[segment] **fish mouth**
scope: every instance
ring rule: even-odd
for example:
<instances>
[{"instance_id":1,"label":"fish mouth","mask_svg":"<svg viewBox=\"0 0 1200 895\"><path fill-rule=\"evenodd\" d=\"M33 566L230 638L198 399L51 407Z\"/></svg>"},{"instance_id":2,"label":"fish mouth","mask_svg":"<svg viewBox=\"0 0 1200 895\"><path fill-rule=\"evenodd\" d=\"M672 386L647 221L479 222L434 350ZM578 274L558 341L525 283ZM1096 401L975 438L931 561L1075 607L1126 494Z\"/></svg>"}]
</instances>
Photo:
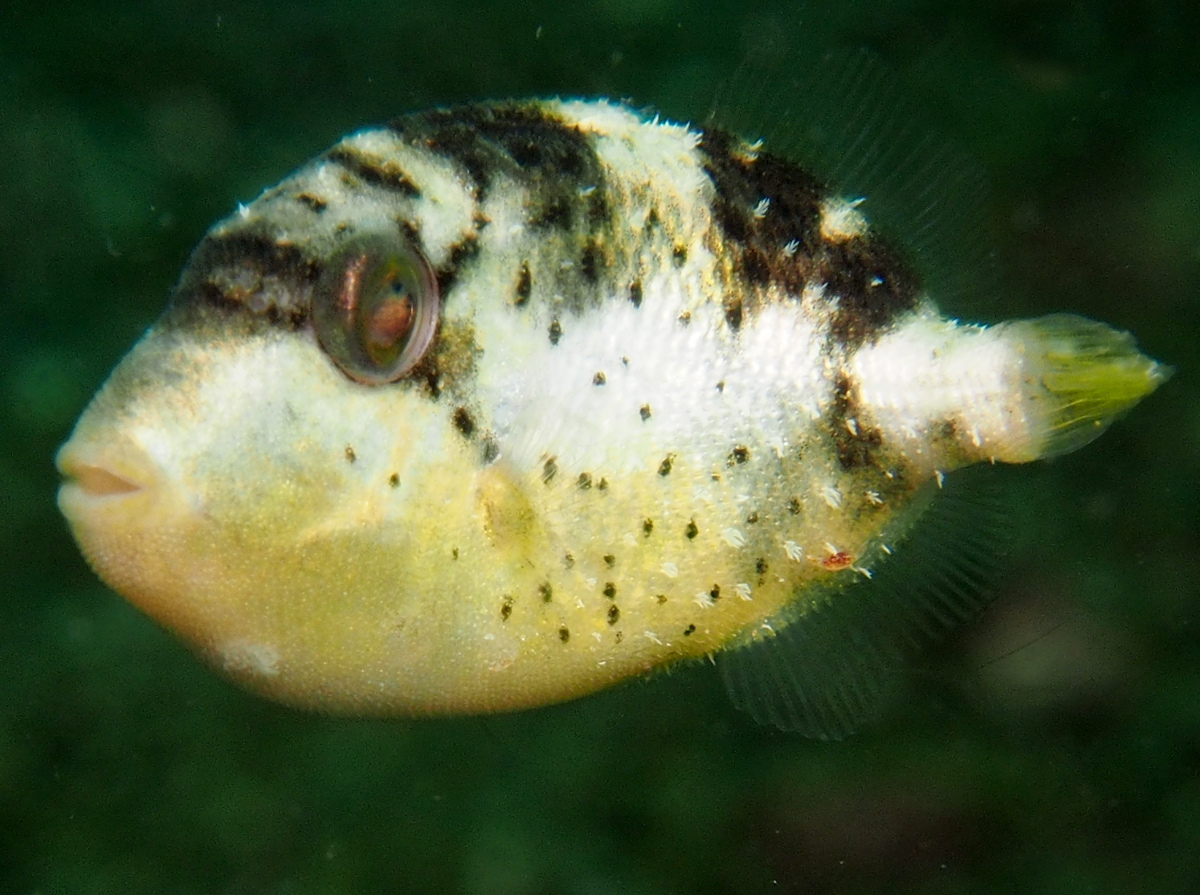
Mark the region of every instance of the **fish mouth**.
<instances>
[{"instance_id":1,"label":"fish mouth","mask_svg":"<svg viewBox=\"0 0 1200 895\"><path fill-rule=\"evenodd\" d=\"M73 439L63 446L56 456L55 464L62 478L58 499L65 511L68 506L77 510L92 511L122 503L151 492L162 476L147 455L135 446L127 444L115 445L108 449L78 444Z\"/></svg>"}]
</instances>

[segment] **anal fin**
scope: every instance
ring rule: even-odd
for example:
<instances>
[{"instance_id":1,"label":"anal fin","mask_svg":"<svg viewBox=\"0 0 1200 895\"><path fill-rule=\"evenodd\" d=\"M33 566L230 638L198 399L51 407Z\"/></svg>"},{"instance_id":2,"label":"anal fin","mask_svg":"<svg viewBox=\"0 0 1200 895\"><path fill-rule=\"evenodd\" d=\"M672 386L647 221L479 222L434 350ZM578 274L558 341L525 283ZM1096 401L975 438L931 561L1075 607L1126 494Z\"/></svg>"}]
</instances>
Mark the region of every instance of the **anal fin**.
<instances>
[{"instance_id":1,"label":"anal fin","mask_svg":"<svg viewBox=\"0 0 1200 895\"><path fill-rule=\"evenodd\" d=\"M725 684L734 704L761 723L821 740L839 740L880 715L913 654L976 614L990 599L989 586L1001 568L1012 539L1010 511L1002 487L1003 469L976 466L950 475L888 559L873 566L873 578L831 590L798 617L768 620L772 635L763 628L717 657Z\"/></svg>"}]
</instances>

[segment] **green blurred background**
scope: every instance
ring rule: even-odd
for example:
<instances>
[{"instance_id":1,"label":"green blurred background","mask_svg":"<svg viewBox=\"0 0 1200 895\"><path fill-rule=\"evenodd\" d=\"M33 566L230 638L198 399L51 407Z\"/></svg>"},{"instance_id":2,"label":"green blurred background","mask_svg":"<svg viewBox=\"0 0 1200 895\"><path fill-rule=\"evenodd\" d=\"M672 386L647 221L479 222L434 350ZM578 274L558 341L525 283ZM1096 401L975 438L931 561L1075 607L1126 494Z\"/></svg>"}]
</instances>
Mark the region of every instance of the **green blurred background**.
<instances>
[{"instance_id":1,"label":"green blurred background","mask_svg":"<svg viewBox=\"0 0 1200 895\"><path fill-rule=\"evenodd\" d=\"M478 4L381 2L216 4L200 1L110 3L7 1L0 12L0 751L0 891L44 895L87 893L509 893L939 892L1200 892L1200 687L1196 340L1200 325L1200 11L1194 2L1026 0L769 3L612 0ZM296 714L233 690L93 578L55 511L52 455L92 391L159 309L187 253L210 223L352 128L430 103L542 93L628 96L700 120L719 80L748 57L780 58L829 46L868 47L884 58L934 121L985 167L995 191L985 208L1004 265L993 317L1075 311L1133 330L1148 352L1177 366L1176 379L1088 450L1013 477L1023 538L994 608L922 663L888 720L841 744L821 745L758 727L727 704L713 668L693 667L561 707L492 719L356 722Z\"/></svg>"}]
</instances>

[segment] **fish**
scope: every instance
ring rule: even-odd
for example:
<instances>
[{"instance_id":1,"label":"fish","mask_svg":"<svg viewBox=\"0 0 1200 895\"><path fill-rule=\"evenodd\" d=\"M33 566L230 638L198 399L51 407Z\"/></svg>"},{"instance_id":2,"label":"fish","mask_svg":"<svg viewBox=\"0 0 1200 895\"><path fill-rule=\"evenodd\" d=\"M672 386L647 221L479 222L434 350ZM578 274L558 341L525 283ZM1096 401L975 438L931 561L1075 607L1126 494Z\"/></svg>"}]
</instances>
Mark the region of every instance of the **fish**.
<instances>
[{"instance_id":1,"label":"fish","mask_svg":"<svg viewBox=\"0 0 1200 895\"><path fill-rule=\"evenodd\" d=\"M334 714L411 717L495 713L560 703L682 662L717 657L736 703L764 721L826 740L844 737L874 711L887 674L910 642L972 614L984 598L974 595L1004 523L971 526L991 512L957 487L973 467L1026 463L1076 451L1165 381L1171 369L1141 354L1130 334L1070 313L982 326L943 316L910 253L871 226L861 197L839 193L796 161L717 126L692 127L604 99L537 99L434 108L355 132L213 226L191 255L164 311L101 386L57 455L59 507L96 574L232 681L282 704Z\"/></svg>"}]
</instances>

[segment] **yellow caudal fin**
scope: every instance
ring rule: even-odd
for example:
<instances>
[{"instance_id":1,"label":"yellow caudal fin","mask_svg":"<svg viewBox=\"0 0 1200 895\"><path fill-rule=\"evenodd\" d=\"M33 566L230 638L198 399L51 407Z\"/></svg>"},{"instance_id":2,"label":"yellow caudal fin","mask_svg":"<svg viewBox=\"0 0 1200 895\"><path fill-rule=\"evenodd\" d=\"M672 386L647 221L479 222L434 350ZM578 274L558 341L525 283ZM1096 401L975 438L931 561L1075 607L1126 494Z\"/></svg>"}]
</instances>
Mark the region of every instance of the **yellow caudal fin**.
<instances>
[{"instance_id":1,"label":"yellow caudal fin","mask_svg":"<svg viewBox=\"0 0 1200 895\"><path fill-rule=\"evenodd\" d=\"M1053 457L1073 451L1097 438L1110 423L1156 389L1172 375L1173 369L1140 353L1131 334L1083 317L1069 314L1058 314L1000 325L1024 348L1023 372L1030 409L1040 420L1040 441L1036 452L1038 457Z\"/></svg>"}]
</instances>

